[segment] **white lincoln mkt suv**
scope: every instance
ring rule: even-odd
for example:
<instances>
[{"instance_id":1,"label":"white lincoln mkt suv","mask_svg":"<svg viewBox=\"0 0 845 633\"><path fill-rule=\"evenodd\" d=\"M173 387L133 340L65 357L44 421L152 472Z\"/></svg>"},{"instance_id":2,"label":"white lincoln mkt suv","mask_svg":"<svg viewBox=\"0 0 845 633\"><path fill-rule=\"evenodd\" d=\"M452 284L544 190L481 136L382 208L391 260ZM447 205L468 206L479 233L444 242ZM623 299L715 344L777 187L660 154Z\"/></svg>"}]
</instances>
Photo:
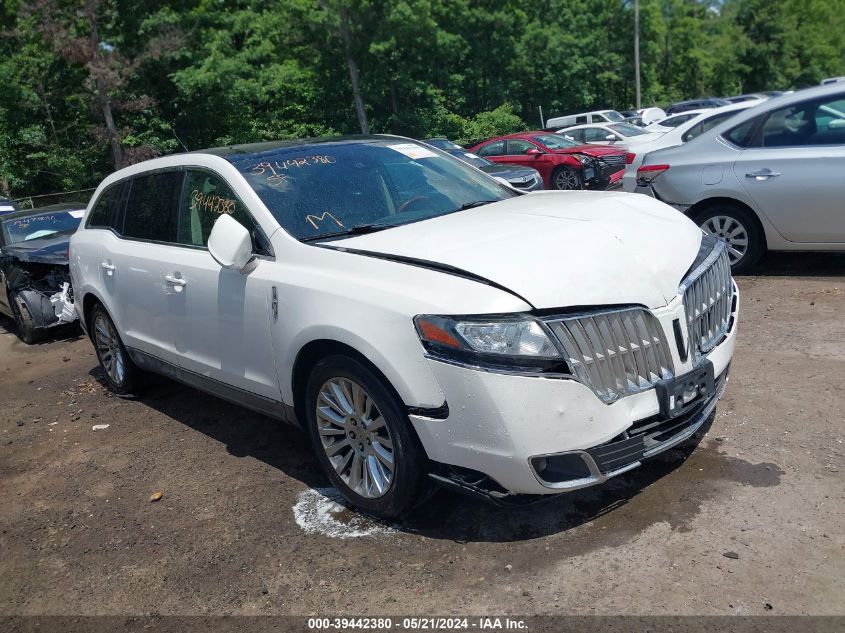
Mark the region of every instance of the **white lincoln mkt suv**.
<instances>
[{"instance_id":1,"label":"white lincoln mkt suv","mask_svg":"<svg viewBox=\"0 0 845 633\"><path fill-rule=\"evenodd\" d=\"M521 193L434 148L398 137L373 136L228 147L156 159L115 172L100 184L70 245L70 264L77 305L111 389L120 394L136 390L145 372L157 372L308 430L321 465L340 492L356 507L387 518L400 515L419 499L426 479L504 501L515 495L553 494L600 483L681 442L695 442L708 428L724 388L735 343L739 299L723 241L704 235L694 223L660 201L624 193L574 192Z\"/></svg>"}]
</instances>

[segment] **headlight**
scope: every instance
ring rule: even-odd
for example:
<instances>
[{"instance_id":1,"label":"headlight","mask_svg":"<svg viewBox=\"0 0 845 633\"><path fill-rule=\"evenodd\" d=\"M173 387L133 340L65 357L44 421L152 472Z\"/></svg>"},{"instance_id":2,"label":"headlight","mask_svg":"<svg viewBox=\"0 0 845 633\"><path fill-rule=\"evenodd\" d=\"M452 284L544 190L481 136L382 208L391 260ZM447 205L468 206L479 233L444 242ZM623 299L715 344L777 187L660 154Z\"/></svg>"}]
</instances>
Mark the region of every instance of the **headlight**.
<instances>
[{"instance_id":1,"label":"headlight","mask_svg":"<svg viewBox=\"0 0 845 633\"><path fill-rule=\"evenodd\" d=\"M546 326L539 321L524 315L517 315L513 317L452 317L429 315L418 315L414 320L416 330L426 350L434 357L462 364L499 369L515 369L535 373L569 373L567 365Z\"/></svg>"},{"instance_id":2,"label":"headlight","mask_svg":"<svg viewBox=\"0 0 845 633\"><path fill-rule=\"evenodd\" d=\"M586 155L580 154L572 154L572 156L576 158L578 160L583 164L588 164L593 162L594 158Z\"/></svg>"}]
</instances>

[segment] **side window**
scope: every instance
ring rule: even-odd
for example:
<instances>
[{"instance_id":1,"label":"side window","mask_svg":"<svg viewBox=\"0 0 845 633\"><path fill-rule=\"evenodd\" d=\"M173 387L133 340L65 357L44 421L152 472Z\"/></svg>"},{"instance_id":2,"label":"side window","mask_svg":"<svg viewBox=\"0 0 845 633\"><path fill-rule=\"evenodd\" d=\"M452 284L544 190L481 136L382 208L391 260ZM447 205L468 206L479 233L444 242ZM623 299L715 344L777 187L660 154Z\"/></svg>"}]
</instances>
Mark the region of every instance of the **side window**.
<instances>
[{"instance_id":1,"label":"side window","mask_svg":"<svg viewBox=\"0 0 845 633\"><path fill-rule=\"evenodd\" d=\"M590 142L598 142L600 143L607 142L609 141L605 138L613 133L609 131L602 128L590 128L585 130L585 141L589 143Z\"/></svg>"},{"instance_id":2,"label":"side window","mask_svg":"<svg viewBox=\"0 0 845 633\"><path fill-rule=\"evenodd\" d=\"M119 213L119 206L121 201L125 183L121 182L109 187L102 193L95 206L90 213L86 223L86 228L115 228L115 222Z\"/></svg>"},{"instance_id":3,"label":"side window","mask_svg":"<svg viewBox=\"0 0 845 633\"><path fill-rule=\"evenodd\" d=\"M591 122L594 123L603 123L608 121L608 119L602 115L598 114L594 114L592 115L591 116Z\"/></svg>"},{"instance_id":4,"label":"side window","mask_svg":"<svg viewBox=\"0 0 845 633\"><path fill-rule=\"evenodd\" d=\"M263 253L264 249L258 246L261 242L257 225L242 203L223 179L211 173L199 170L188 170L178 207L178 243L189 246L206 247L214 223L222 214L228 214L246 228L253 237L253 252Z\"/></svg>"},{"instance_id":5,"label":"side window","mask_svg":"<svg viewBox=\"0 0 845 633\"><path fill-rule=\"evenodd\" d=\"M525 140L519 139L512 139L507 142L507 155L524 155L530 149L537 149L535 145Z\"/></svg>"},{"instance_id":6,"label":"side window","mask_svg":"<svg viewBox=\"0 0 845 633\"><path fill-rule=\"evenodd\" d=\"M763 147L785 147L845 144L845 98L841 95L819 100L801 103L772 111L761 128L760 143Z\"/></svg>"},{"instance_id":7,"label":"side window","mask_svg":"<svg viewBox=\"0 0 845 633\"><path fill-rule=\"evenodd\" d=\"M504 154L505 150L505 145L504 141L497 141L481 147L476 153L481 156L500 156Z\"/></svg>"},{"instance_id":8,"label":"side window","mask_svg":"<svg viewBox=\"0 0 845 633\"><path fill-rule=\"evenodd\" d=\"M183 171L167 171L140 175L133 178L125 211L122 234L128 238L172 243L176 241L176 218L174 205L181 188L183 177Z\"/></svg>"},{"instance_id":9,"label":"side window","mask_svg":"<svg viewBox=\"0 0 845 633\"><path fill-rule=\"evenodd\" d=\"M579 129L575 130L565 130L563 133L565 136L577 142L584 143L585 141L584 129Z\"/></svg>"},{"instance_id":10,"label":"side window","mask_svg":"<svg viewBox=\"0 0 845 633\"><path fill-rule=\"evenodd\" d=\"M585 115L581 115L583 116L577 116L575 122L576 125L579 125L588 123L587 116Z\"/></svg>"}]
</instances>

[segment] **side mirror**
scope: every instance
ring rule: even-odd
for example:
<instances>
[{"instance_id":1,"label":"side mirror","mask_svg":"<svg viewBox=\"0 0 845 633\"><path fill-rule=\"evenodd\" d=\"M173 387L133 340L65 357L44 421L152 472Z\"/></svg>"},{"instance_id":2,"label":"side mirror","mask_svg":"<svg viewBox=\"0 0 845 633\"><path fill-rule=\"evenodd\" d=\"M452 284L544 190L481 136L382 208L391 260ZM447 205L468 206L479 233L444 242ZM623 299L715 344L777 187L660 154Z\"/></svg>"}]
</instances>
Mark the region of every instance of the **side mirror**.
<instances>
[{"instance_id":1,"label":"side mirror","mask_svg":"<svg viewBox=\"0 0 845 633\"><path fill-rule=\"evenodd\" d=\"M610 141L612 142L618 139L616 137L614 134L609 134L604 138L608 141Z\"/></svg>"},{"instance_id":2,"label":"side mirror","mask_svg":"<svg viewBox=\"0 0 845 633\"><path fill-rule=\"evenodd\" d=\"M223 214L215 222L208 240L208 249L213 259L224 268L242 271L246 268L252 258L252 241L249 231L229 215Z\"/></svg>"},{"instance_id":3,"label":"side mirror","mask_svg":"<svg viewBox=\"0 0 845 633\"><path fill-rule=\"evenodd\" d=\"M541 150L536 148L530 148L524 152L528 155L531 155L536 157L545 153Z\"/></svg>"}]
</instances>

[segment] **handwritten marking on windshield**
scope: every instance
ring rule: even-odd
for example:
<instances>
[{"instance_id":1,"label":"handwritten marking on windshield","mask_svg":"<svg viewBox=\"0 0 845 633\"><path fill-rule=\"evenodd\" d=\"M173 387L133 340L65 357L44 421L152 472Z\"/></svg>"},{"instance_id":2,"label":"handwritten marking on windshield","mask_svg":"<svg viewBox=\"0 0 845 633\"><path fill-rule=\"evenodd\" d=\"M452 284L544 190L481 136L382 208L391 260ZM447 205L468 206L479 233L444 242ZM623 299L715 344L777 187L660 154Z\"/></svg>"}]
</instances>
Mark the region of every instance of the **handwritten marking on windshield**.
<instances>
[{"instance_id":1,"label":"handwritten marking on windshield","mask_svg":"<svg viewBox=\"0 0 845 633\"><path fill-rule=\"evenodd\" d=\"M282 161L267 161L259 163L250 169L251 173L257 175L266 175L267 182L272 186L278 186L287 179L287 172L291 169L305 167L311 165L330 165L337 162L335 157L328 155L310 155L305 157L289 159Z\"/></svg>"},{"instance_id":2,"label":"handwritten marking on windshield","mask_svg":"<svg viewBox=\"0 0 845 633\"><path fill-rule=\"evenodd\" d=\"M338 227L343 228L344 224L329 212L327 211L318 216L310 214L306 216L306 221L312 225L315 230L319 229L318 223L323 222L328 217L336 223Z\"/></svg>"}]
</instances>

